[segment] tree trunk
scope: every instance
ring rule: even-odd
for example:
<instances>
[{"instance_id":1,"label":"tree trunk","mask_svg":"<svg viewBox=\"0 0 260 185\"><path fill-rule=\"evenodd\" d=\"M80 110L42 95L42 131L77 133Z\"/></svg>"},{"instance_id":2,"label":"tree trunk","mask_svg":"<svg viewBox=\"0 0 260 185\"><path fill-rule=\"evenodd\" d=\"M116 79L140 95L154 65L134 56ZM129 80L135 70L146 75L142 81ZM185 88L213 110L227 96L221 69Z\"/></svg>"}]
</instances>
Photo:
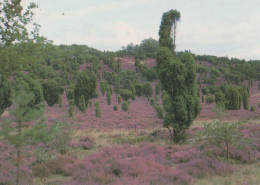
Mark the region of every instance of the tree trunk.
<instances>
[{"instance_id":1,"label":"tree trunk","mask_svg":"<svg viewBox=\"0 0 260 185\"><path fill-rule=\"evenodd\" d=\"M18 148L17 155L17 174L16 181L16 185L19 185L19 181L20 171L20 148Z\"/></svg>"},{"instance_id":2,"label":"tree trunk","mask_svg":"<svg viewBox=\"0 0 260 185\"><path fill-rule=\"evenodd\" d=\"M174 139L173 134L168 126L167 128L170 134L172 141L173 143L174 141Z\"/></svg>"},{"instance_id":3,"label":"tree trunk","mask_svg":"<svg viewBox=\"0 0 260 185\"><path fill-rule=\"evenodd\" d=\"M227 147L226 150L227 148L226 153L227 163L229 163L229 146L227 142L226 147Z\"/></svg>"}]
</instances>

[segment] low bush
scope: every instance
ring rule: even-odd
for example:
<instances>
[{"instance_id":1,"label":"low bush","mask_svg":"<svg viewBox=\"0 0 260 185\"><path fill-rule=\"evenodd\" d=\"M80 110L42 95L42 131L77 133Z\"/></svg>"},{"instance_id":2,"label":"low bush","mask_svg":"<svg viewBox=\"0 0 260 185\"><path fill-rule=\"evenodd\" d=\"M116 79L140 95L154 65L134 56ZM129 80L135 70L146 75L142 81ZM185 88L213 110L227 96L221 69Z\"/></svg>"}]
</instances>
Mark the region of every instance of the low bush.
<instances>
[{"instance_id":1,"label":"low bush","mask_svg":"<svg viewBox=\"0 0 260 185\"><path fill-rule=\"evenodd\" d=\"M129 105L128 101L125 101L123 102L121 107L122 111L128 111L129 107Z\"/></svg>"},{"instance_id":2,"label":"low bush","mask_svg":"<svg viewBox=\"0 0 260 185\"><path fill-rule=\"evenodd\" d=\"M210 103L209 104L214 102L215 100L216 99L212 96L207 96L206 99L206 103Z\"/></svg>"}]
</instances>

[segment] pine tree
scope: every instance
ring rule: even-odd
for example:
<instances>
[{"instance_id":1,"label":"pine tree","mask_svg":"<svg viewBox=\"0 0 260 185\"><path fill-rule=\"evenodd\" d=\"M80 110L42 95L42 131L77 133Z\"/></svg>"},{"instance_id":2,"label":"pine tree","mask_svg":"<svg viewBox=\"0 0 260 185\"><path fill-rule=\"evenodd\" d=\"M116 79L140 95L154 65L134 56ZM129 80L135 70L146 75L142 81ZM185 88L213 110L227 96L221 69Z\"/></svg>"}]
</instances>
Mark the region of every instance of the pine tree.
<instances>
[{"instance_id":1,"label":"pine tree","mask_svg":"<svg viewBox=\"0 0 260 185\"><path fill-rule=\"evenodd\" d=\"M82 94L79 104L79 110L84 113L86 112L86 105L85 100L83 95Z\"/></svg>"},{"instance_id":2,"label":"pine tree","mask_svg":"<svg viewBox=\"0 0 260 185\"><path fill-rule=\"evenodd\" d=\"M108 91L106 92L107 104L110 105L111 103L111 95L110 91Z\"/></svg>"},{"instance_id":3,"label":"pine tree","mask_svg":"<svg viewBox=\"0 0 260 185\"><path fill-rule=\"evenodd\" d=\"M99 103L99 101L97 101L95 105L95 109L96 117L101 117L101 111Z\"/></svg>"},{"instance_id":4,"label":"pine tree","mask_svg":"<svg viewBox=\"0 0 260 185\"><path fill-rule=\"evenodd\" d=\"M16 88L12 95L13 105L9 112L12 118L5 118L1 126L0 135L11 144L13 145L17 152L17 168L16 181L16 185L18 185L20 180L20 173L21 153L21 149L25 143L25 141L30 140L34 143L40 142L44 142L48 140L47 126L44 122L44 104L39 104L32 106L28 106L35 95L31 92L26 90L21 86ZM23 122L33 121L34 120L39 120L32 127L24 128ZM11 123L16 123L16 127L11 126Z\"/></svg>"},{"instance_id":5,"label":"pine tree","mask_svg":"<svg viewBox=\"0 0 260 185\"><path fill-rule=\"evenodd\" d=\"M69 100L69 111L68 109L69 115L70 117L74 118L74 100Z\"/></svg>"}]
</instances>

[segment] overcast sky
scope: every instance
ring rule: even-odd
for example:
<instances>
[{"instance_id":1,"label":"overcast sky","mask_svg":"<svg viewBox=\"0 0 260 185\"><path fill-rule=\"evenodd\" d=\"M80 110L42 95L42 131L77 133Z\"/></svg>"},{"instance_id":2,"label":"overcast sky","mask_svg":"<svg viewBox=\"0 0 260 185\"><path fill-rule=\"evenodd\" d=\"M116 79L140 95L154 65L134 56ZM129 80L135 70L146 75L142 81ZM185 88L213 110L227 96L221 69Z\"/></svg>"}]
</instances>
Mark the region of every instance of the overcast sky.
<instances>
[{"instance_id":1,"label":"overcast sky","mask_svg":"<svg viewBox=\"0 0 260 185\"><path fill-rule=\"evenodd\" d=\"M158 40L158 32L161 19L163 13L171 9L177 9L181 14L181 21L178 25L176 46L178 51L189 50L196 54L205 54L250 59L260 59L260 0L33 0L40 6L36 12L35 21L41 25L41 34L49 39L54 41L54 44L84 44L100 50L110 50L115 51L130 43L139 44L143 39L151 37Z\"/></svg>"}]
</instances>

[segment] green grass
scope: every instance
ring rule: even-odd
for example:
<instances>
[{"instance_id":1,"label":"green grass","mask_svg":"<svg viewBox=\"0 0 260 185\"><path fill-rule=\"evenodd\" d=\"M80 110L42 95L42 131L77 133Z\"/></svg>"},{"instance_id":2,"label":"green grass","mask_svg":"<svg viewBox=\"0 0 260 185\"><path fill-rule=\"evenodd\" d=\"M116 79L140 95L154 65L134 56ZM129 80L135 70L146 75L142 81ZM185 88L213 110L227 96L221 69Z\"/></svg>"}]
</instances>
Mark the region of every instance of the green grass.
<instances>
[{"instance_id":1,"label":"green grass","mask_svg":"<svg viewBox=\"0 0 260 185\"><path fill-rule=\"evenodd\" d=\"M234 173L232 175L228 176L224 176L205 177L207 178L197 180L197 181L196 185L246 185L244 184L251 185L259 185L260 183L260 163L258 162L259 163L249 164L240 164L232 165L235 169Z\"/></svg>"}]
</instances>

